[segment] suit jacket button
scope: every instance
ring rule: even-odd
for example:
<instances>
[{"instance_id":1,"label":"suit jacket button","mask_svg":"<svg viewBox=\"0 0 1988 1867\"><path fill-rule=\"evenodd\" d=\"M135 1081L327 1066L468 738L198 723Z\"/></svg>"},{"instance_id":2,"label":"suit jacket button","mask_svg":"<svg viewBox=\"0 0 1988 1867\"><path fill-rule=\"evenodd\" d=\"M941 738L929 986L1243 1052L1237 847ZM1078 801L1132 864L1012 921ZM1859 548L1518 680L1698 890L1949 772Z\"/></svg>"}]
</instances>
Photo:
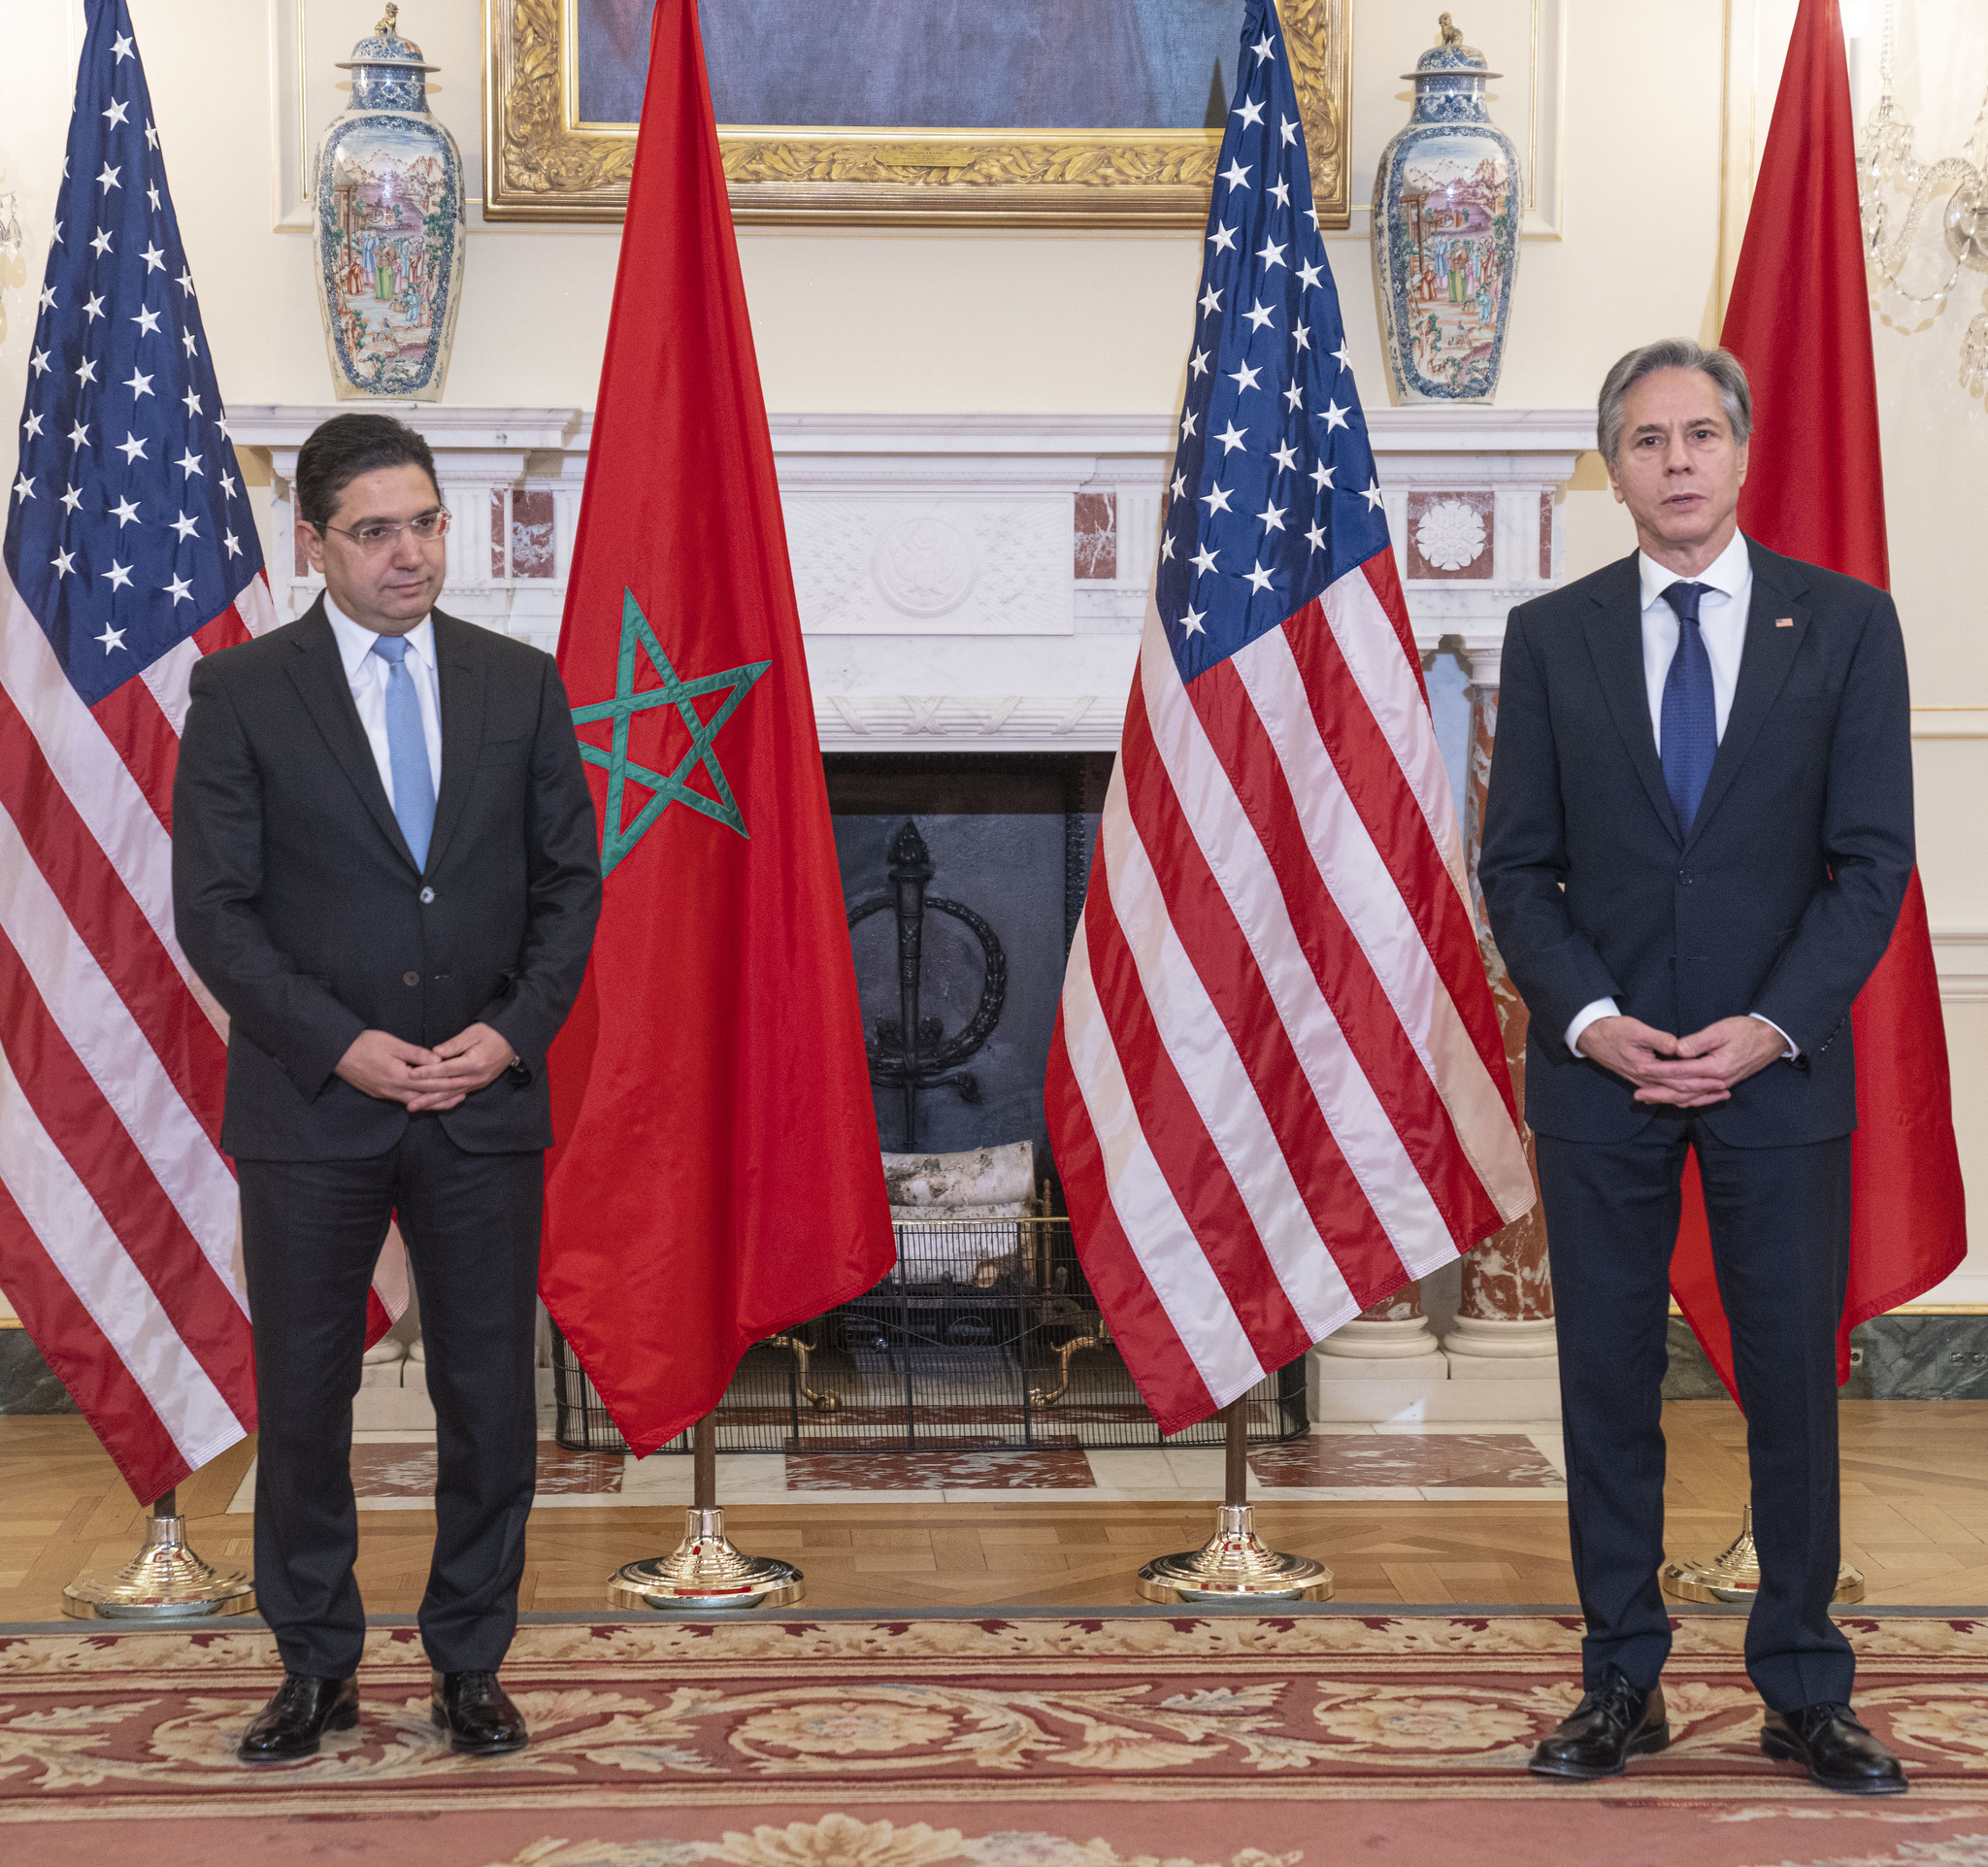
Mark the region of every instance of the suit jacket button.
<instances>
[{"instance_id":1,"label":"suit jacket button","mask_svg":"<svg viewBox=\"0 0 1988 1867\"><path fill-rule=\"evenodd\" d=\"M433 887L425 886L419 892L418 900L424 905L432 904L435 898Z\"/></svg>"},{"instance_id":2,"label":"suit jacket button","mask_svg":"<svg viewBox=\"0 0 1988 1867\"><path fill-rule=\"evenodd\" d=\"M403 974L403 984L410 987L417 986L420 982L420 975L415 971L409 971Z\"/></svg>"}]
</instances>

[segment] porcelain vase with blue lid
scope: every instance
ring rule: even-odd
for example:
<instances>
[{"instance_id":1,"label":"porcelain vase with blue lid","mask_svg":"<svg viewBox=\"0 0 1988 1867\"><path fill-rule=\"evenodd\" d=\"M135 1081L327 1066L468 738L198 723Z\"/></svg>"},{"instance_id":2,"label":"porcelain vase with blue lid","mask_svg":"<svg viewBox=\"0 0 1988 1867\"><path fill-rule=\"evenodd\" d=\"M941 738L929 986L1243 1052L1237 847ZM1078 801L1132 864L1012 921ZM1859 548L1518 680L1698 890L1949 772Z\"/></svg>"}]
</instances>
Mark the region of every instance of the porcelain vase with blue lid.
<instances>
[{"instance_id":1,"label":"porcelain vase with blue lid","mask_svg":"<svg viewBox=\"0 0 1988 1867\"><path fill-rule=\"evenodd\" d=\"M1395 400L1411 403L1478 403L1494 398L1501 369L1516 263L1523 188L1518 155L1512 141L1491 122L1485 98L1485 82L1497 77L1443 12L1440 18L1441 42L1417 60L1411 119L1385 147L1376 173L1373 205L1373 247L1384 342Z\"/></svg>"},{"instance_id":2,"label":"porcelain vase with blue lid","mask_svg":"<svg viewBox=\"0 0 1988 1867\"><path fill-rule=\"evenodd\" d=\"M315 173L320 307L339 399L439 400L443 390L460 297L466 247L465 184L459 150L449 132L428 112L425 64L419 48L397 32L398 5L389 4L374 34L359 41L339 68L350 71L351 103L330 124L319 147Z\"/></svg>"}]
</instances>

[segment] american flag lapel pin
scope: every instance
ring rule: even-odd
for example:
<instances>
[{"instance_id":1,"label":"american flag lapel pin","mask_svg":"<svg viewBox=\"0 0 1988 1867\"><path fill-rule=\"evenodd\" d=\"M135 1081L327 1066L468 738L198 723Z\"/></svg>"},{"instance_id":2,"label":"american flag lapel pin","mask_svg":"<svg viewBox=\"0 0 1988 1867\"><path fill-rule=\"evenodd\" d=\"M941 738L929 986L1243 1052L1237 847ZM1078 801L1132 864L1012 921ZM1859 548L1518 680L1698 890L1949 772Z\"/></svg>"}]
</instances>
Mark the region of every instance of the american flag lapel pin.
<instances>
[{"instance_id":1,"label":"american flag lapel pin","mask_svg":"<svg viewBox=\"0 0 1988 1867\"><path fill-rule=\"evenodd\" d=\"M1791 617L1776 618L1774 626L1781 629L1792 628L1795 620Z\"/></svg>"}]
</instances>

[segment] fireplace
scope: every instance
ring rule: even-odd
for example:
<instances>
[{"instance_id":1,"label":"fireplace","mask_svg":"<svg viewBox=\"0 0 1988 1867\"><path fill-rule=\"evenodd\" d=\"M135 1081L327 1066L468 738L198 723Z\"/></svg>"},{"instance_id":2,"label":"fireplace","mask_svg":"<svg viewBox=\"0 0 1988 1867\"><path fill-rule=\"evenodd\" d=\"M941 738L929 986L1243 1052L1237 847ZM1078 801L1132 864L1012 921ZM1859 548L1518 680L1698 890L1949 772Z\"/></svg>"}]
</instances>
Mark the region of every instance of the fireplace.
<instances>
[{"instance_id":1,"label":"fireplace","mask_svg":"<svg viewBox=\"0 0 1988 1867\"><path fill-rule=\"evenodd\" d=\"M952 1151L987 1137L1034 1145L1054 1228L1062 1210L1044 1138L1040 1082L1067 937L1138 652L1176 431L1171 414L772 413L770 418L819 743L826 756L850 905L903 888L929 862L923 892L967 911L919 915L917 1006L902 988L896 906L873 908L853 928L882 1146ZM1494 716L1499 649L1508 609L1553 586L1563 572L1563 489L1596 436L1593 411L1375 407L1367 418L1397 561L1459 792L1463 758ZM403 412L434 447L441 491L454 517L442 608L549 649L556 643L592 425L584 409L422 405ZM1089 1304L1065 1229L1026 1258L1050 1279L1009 1316L933 1309L906 1292L892 1320L880 1296L866 1319L904 1340L900 1360L950 1333L951 1367L1002 1347L1003 1434L1033 1435L1040 1421L1016 1383L1040 1386L1042 1332L1059 1356L1070 1323L1033 1321L1051 1296ZM728 1446L851 1428L867 1402L851 1358L837 1410L817 1410L800 1389L830 1390L797 1369L797 1350L765 1348L747 1356L734 1399L764 1370L785 1424L748 1424L730 1401L720 1417ZM299 445L338 406L242 406L230 411L237 445L265 450L272 474L259 516L267 547L286 546L295 518L291 484ZM285 550L271 549L272 591L280 618L304 613L320 583ZM580 1438L610 1433L567 1365L565 1417ZM823 1382L840 1339L828 1320L798 1333ZM891 878L891 850L909 820L922 844ZM987 1017L993 947L1000 951L999 1016ZM1085 1349L1070 1356L1074 1380L1110 1353ZM921 1388L900 1366L892 1374L915 1410ZM1453 531L1466 547L1446 553L1430 542ZM929 1262L946 1249L936 1237L914 1254ZM1276 1399L1258 1429L1278 1430Z\"/></svg>"},{"instance_id":2,"label":"fireplace","mask_svg":"<svg viewBox=\"0 0 1988 1867\"><path fill-rule=\"evenodd\" d=\"M945 1155L1029 1145L1028 1211L964 1219L905 1217L946 1209L897 1206L900 1265L872 1291L748 1351L716 1416L720 1450L800 1451L1121 1447L1158 1444L1160 1436L1108 1335L1076 1250L1045 1132L1042 1087L1069 946L1077 924L1111 756L1101 753L828 754L825 763L881 1144L886 1156ZM554 1346L560 1442L578 1448L620 1450L620 1438L561 1343ZM1307 1430L1303 1361L1262 1382L1248 1401L1252 1438L1275 1441ZM1214 1422L1176 1437L1173 1444L1221 1444Z\"/></svg>"}]
</instances>

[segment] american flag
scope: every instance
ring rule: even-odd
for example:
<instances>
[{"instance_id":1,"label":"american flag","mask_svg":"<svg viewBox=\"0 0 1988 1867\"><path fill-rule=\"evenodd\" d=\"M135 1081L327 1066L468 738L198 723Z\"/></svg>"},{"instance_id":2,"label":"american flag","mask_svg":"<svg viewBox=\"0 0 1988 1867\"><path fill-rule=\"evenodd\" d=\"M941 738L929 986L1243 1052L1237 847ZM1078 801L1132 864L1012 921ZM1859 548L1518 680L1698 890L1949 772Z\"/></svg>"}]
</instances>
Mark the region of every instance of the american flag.
<instances>
[{"instance_id":1,"label":"american flag","mask_svg":"<svg viewBox=\"0 0 1988 1867\"><path fill-rule=\"evenodd\" d=\"M225 1065L225 1017L190 970L173 932L170 871L171 790L193 662L276 624L248 499L227 431L125 0L92 0L33 343L0 580L0 1287L141 1500L152 1500L255 1425L249 1326L234 1274L238 1203L232 1167L218 1149ZM390 1319L376 1293L372 1333Z\"/></svg>"},{"instance_id":2,"label":"american flag","mask_svg":"<svg viewBox=\"0 0 1988 1867\"><path fill-rule=\"evenodd\" d=\"M1249 0L1237 88L1222 143L1154 588L1081 923L1070 958L1045 1088L1050 1131L1084 1268L1134 1378L1165 1432L1203 1419L1368 1306L1478 1243L1532 1206L1504 1050L1474 930L1457 818L1427 703L1317 215L1283 38L1270 0Z\"/></svg>"}]
</instances>

